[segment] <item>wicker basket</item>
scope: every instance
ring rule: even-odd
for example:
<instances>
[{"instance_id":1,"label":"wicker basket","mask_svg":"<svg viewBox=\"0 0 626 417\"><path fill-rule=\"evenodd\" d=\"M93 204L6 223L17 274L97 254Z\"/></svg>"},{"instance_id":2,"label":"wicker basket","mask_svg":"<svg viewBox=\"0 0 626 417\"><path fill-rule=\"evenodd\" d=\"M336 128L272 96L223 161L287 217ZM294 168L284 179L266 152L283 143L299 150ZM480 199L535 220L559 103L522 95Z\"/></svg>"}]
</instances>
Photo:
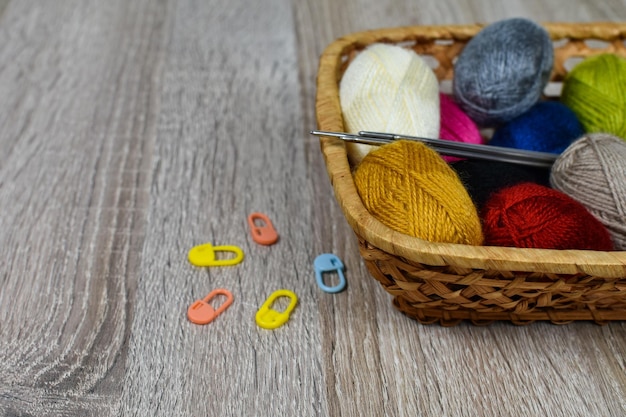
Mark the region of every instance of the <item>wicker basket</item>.
<instances>
[{"instance_id":1,"label":"wicker basket","mask_svg":"<svg viewBox=\"0 0 626 417\"><path fill-rule=\"evenodd\" d=\"M399 310L422 323L456 324L464 319L476 324L487 324L500 319L521 325L544 319L559 324L591 319L600 325L609 321L626 319L626 251L607 252L572 250L527 249L434 243L405 235L388 228L372 216L363 205L354 184L344 144L340 139L322 137L321 147L335 195L348 222L358 237L361 255L369 271L394 298L393 303ZM368 45L377 42L391 43L412 49L432 62L436 74L443 86L452 79L454 60L469 39L481 29L482 25L430 26L404 27L370 31L348 35L331 43L321 56L317 81L316 114L319 130L344 131L338 87L342 74L351 60ZM557 87L574 61L592 55L608 52L626 56L626 23L603 23L581 24L552 23L543 25L554 39L555 63L550 84Z\"/></svg>"}]
</instances>

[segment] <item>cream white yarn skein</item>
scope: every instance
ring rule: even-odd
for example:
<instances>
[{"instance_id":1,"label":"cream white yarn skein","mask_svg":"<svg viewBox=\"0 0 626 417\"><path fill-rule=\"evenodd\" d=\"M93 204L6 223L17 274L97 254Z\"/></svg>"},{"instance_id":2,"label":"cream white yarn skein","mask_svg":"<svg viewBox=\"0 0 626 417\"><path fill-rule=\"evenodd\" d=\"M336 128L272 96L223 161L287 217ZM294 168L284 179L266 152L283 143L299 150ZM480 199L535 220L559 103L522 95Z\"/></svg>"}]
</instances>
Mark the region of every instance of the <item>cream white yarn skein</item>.
<instances>
[{"instance_id":1,"label":"cream white yarn skein","mask_svg":"<svg viewBox=\"0 0 626 417\"><path fill-rule=\"evenodd\" d=\"M347 133L356 133L363 131L374 131L432 138L438 138L440 127L439 87L437 78L432 70L422 58L413 51L397 46L379 43L371 45L359 54L348 66L340 82L340 101ZM350 164L356 166L374 146L351 143L346 143Z\"/></svg>"}]
</instances>

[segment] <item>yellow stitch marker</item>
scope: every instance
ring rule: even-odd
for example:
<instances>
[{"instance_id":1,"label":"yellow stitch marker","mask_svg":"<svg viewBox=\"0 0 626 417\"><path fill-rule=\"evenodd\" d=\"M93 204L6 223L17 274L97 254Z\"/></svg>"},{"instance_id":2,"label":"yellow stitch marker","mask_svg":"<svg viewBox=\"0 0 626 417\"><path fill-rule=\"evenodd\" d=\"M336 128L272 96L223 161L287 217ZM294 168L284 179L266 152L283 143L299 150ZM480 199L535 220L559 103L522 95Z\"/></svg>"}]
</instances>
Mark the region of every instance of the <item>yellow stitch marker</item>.
<instances>
[{"instance_id":1,"label":"yellow stitch marker","mask_svg":"<svg viewBox=\"0 0 626 417\"><path fill-rule=\"evenodd\" d=\"M210 243L199 245L194 247L189 251L188 258L193 265L202 267L209 266L228 266L235 265L241 262L244 257L244 253L239 247L231 245L214 246ZM216 259L216 252L229 252L234 253L234 257L226 259Z\"/></svg>"},{"instance_id":2,"label":"yellow stitch marker","mask_svg":"<svg viewBox=\"0 0 626 417\"><path fill-rule=\"evenodd\" d=\"M283 325L289 320L290 316L298 301L296 294L291 291L284 289L276 291L270 295L257 312L256 315L256 322L259 327L266 329L275 329ZM272 304L280 297L286 297L290 299L290 302L287 308L282 313L271 308Z\"/></svg>"}]
</instances>

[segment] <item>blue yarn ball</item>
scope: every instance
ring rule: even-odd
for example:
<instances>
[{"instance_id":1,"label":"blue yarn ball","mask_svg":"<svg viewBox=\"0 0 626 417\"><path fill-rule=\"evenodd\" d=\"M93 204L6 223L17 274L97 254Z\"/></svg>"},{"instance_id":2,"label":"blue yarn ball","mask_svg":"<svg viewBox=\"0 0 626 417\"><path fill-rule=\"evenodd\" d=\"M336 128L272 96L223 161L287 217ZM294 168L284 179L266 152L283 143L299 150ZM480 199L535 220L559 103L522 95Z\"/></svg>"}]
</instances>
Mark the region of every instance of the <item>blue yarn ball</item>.
<instances>
[{"instance_id":1,"label":"blue yarn ball","mask_svg":"<svg viewBox=\"0 0 626 417\"><path fill-rule=\"evenodd\" d=\"M490 145L560 154L574 141L584 135L584 130L574 112L560 102L544 101L533 106L526 112L497 129L489 142Z\"/></svg>"}]
</instances>

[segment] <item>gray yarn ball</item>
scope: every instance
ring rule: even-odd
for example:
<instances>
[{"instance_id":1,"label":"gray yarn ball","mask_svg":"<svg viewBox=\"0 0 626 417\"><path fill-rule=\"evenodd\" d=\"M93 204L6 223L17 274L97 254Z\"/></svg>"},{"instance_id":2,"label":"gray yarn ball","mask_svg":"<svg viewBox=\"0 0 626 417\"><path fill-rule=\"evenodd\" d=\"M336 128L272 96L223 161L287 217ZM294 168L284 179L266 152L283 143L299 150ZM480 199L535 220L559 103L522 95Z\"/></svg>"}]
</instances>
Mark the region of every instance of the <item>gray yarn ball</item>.
<instances>
[{"instance_id":1,"label":"gray yarn ball","mask_svg":"<svg viewBox=\"0 0 626 417\"><path fill-rule=\"evenodd\" d=\"M616 136L604 133L595 133L583 136L570 145L556 160L551 170L550 183L553 188L565 193L582 204L606 227L610 234L616 250L626 250L626 141Z\"/></svg>"},{"instance_id":2,"label":"gray yarn ball","mask_svg":"<svg viewBox=\"0 0 626 417\"><path fill-rule=\"evenodd\" d=\"M487 26L468 42L459 56L454 69L453 89L455 98L460 107L480 126L496 126L506 122L523 113L539 101L550 76L554 61L553 46L549 35L545 29L530 20L519 18L513 18L500 21Z\"/></svg>"}]
</instances>

